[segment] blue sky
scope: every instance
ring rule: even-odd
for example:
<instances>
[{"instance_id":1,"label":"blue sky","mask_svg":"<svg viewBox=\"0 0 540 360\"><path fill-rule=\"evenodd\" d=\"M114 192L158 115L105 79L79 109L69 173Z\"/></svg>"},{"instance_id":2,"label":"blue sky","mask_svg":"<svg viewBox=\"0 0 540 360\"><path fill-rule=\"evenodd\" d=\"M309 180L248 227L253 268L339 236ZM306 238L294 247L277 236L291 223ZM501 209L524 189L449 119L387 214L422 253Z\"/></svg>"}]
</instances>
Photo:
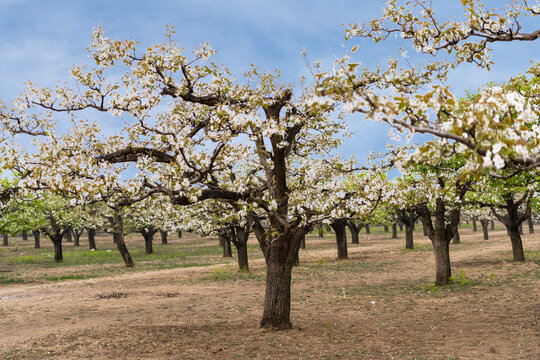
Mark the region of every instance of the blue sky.
<instances>
[{"instance_id":1,"label":"blue sky","mask_svg":"<svg viewBox=\"0 0 540 360\"><path fill-rule=\"evenodd\" d=\"M23 88L22 83L28 80L44 86L54 86L56 81L68 79L67 69L73 64L89 63L86 50L94 27L103 26L110 36L121 39L133 38L145 45L163 41L166 24L176 26L176 40L189 50L206 40L219 52L216 61L229 67L238 77L253 63L264 70L281 69L284 80L297 82L300 76L308 74L300 52L306 50L311 60L320 59L326 66L356 43L345 43L343 24L355 21L367 21L382 13L382 0L316 0L310 1L288 0L174 0L134 1L114 0L0 0L0 98L5 101L15 97ZM467 65L452 77L452 83L459 91L476 88L489 80L502 81L519 72L526 71L529 59L540 57L537 44L515 44L498 48L493 57L497 64L489 74ZM387 138L388 126L355 118L348 120L350 127L358 133L344 145L343 152L347 154L357 153L360 160L372 150L383 151ZM363 40L356 56L365 64L374 65L385 60L396 49L393 44L376 44ZM455 5L445 5L451 10Z\"/></svg>"}]
</instances>

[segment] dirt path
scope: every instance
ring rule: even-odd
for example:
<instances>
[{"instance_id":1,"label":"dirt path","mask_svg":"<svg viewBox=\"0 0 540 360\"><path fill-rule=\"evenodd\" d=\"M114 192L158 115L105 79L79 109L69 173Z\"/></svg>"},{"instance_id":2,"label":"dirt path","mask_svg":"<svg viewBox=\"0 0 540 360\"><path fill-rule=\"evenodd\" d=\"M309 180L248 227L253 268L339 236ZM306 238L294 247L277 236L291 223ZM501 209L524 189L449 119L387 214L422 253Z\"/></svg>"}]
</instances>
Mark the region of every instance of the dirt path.
<instances>
[{"instance_id":1,"label":"dirt path","mask_svg":"<svg viewBox=\"0 0 540 360\"><path fill-rule=\"evenodd\" d=\"M431 291L428 286L433 273L433 257L430 251L401 251L403 240L371 238L349 249L351 261L335 262L335 249L309 250L301 253L301 266L296 270L293 285L293 322L296 329L286 332L260 332L257 327L264 296L264 265L262 259L251 261L252 275L238 278L222 265L121 274L112 277L35 285L11 285L0 288L0 351L3 359L16 359L25 357L62 359L67 358L121 359L126 358L162 359L304 358L329 359L382 358L487 359L540 358L540 303L539 268L537 263L514 264L509 262L509 244L502 232L496 232L488 242L478 242L478 236L468 232L462 236L463 245L452 245L451 253L455 275L458 268L464 269L467 279L476 281L478 285ZM525 248L536 251L540 248L538 238L525 235ZM426 239L415 241L418 246L429 244Z\"/></svg>"}]
</instances>

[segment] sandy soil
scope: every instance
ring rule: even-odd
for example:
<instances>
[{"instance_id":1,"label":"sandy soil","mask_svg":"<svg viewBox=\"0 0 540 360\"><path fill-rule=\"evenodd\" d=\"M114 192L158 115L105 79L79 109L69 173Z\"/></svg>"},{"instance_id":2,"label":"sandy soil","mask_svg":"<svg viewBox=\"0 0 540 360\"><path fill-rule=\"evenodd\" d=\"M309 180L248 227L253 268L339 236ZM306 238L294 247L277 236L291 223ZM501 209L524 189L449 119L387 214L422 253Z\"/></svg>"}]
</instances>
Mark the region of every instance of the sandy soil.
<instances>
[{"instance_id":1,"label":"sandy soil","mask_svg":"<svg viewBox=\"0 0 540 360\"><path fill-rule=\"evenodd\" d=\"M40 284L13 284L0 287L0 359L38 358L42 359L402 359L540 359L540 296L539 235L524 235L524 247L535 260L520 264L511 263L510 243L503 231L493 232L489 241L480 241L479 234L463 231L462 244L452 245L451 254L454 274L463 285L456 284L447 289L438 289L429 285L434 279L434 259L430 250L403 251L404 239L392 240L383 236L361 237L361 244L349 247L350 260L335 262L336 251L330 238L324 240L308 239L308 249L301 252L301 265L294 270L292 297L293 330L280 332L260 331L257 326L261 314L264 294L264 263L260 258L251 262L252 276L238 276L223 265L195 268L184 268L126 274L119 264L117 276ZM420 249L429 243L424 237L415 241ZM310 245L328 244L326 249L310 250Z\"/></svg>"}]
</instances>

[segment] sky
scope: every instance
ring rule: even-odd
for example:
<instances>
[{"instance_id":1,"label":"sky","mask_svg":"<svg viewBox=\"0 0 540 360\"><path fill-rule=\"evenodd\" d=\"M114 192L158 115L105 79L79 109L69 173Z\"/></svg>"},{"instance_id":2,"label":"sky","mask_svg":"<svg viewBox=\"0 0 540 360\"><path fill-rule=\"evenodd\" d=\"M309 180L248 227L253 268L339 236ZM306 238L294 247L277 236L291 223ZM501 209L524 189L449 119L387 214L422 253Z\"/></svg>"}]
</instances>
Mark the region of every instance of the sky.
<instances>
[{"instance_id":1,"label":"sky","mask_svg":"<svg viewBox=\"0 0 540 360\"><path fill-rule=\"evenodd\" d=\"M361 49L354 55L368 67L386 62L388 56L397 54L393 42L376 44L366 40L345 41L345 24L357 21L364 22L382 14L383 4L381 0L265 0L113 0L0 0L0 99L6 102L15 97L22 91L24 82L29 81L44 86L54 86L56 82L69 80L68 70L72 64L89 64L87 49L94 28L101 25L110 37L121 39L135 39L145 46L164 41L165 25L173 25L176 30L175 40L189 51L206 40L218 52L215 62L225 64L238 78L253 64L264 70L280 69L285 81L298 82L301 76L309 74L300 52L306 51L310 61L319 60L327 66L357 43ZM489 81L503 81L527 68L530 59L540 57L537 44L495 45L494 59L496 63L491 72L480 71L472 66L465 66L451 76L451 82L459 94L468 89L477 89L480 85ZM346 119L350 129L356 132L354 137L345 142L341 152L347 155L356 153L360 161L371 151L384 151L384 144L390 141L387 135L389 126L353 117ZM460 0L444 2L445 10L456 10Z\"/></svg>"}]
</instances>

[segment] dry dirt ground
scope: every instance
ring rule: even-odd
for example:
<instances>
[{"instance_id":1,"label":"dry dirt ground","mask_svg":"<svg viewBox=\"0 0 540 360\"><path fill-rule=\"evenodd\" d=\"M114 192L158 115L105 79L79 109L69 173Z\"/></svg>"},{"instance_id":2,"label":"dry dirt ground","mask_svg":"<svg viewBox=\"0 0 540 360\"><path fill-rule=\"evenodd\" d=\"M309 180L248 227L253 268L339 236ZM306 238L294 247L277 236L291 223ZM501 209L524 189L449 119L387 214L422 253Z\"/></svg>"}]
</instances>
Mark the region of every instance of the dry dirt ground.
<instances>
[{"instance_id":1,"label":"dry dirt ground","mask_svg":"<svg viewBox=\"0 0 540 360\"><path fill-rule=\"evenodd\" d=\"M251 275L238 275L234 269L225 265L128 273L118 264L118 274L109 277L38 284L11 284L0 287L0 359L303 359L540 359L540 235L524 235L528 262L517 264L511 262L510 244L504 231L492 232L488 241L482 241L477 233L463 229L460 244L450 246L455 283L444 290L430 285L434 278L434 259L427 240L417 234L415 251L403 251L404 239L392 240L386 235L361 236L361 244L348 247L351 260L335 261L336 252L331 235L321 241L313 235L300 255L301 265L293 270L292 311L293 331L260 331L257 326L261 315L264 295L264 265L261 259L251 261Z\"/></svg>"}]
</instances>

